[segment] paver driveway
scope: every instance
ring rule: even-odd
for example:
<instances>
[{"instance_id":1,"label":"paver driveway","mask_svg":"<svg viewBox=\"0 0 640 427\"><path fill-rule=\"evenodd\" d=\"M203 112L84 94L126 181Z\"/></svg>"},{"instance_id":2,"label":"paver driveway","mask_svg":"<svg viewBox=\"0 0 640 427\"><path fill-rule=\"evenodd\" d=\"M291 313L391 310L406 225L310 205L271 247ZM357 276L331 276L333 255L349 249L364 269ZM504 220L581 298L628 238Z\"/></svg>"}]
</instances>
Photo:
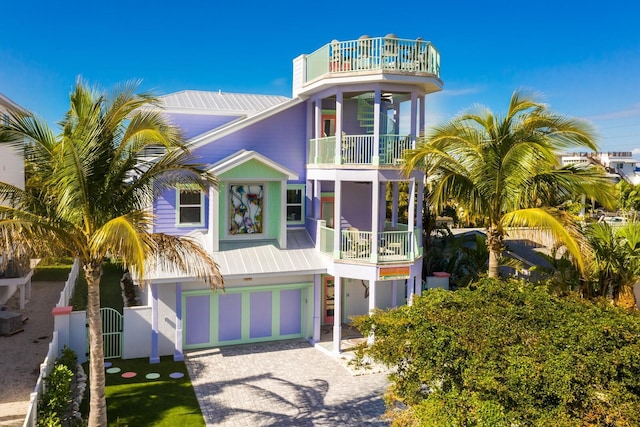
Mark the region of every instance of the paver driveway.
<instances>
[{"instance_id":1,"label":"paver driveway","mask_svg":"<svg viewBox=\"0 0 640 427\"><path fill-rule=\"evenodd\" d=\"M251 344L192 352L186 354L185 361L207 425L248 426L381 426L388 425L379 418L384 412L383 393L388 383L385 374L378 373L353 376L335 359L312 347L305 340L292 340L274 343Z\"/></svg>"}]
</instances>

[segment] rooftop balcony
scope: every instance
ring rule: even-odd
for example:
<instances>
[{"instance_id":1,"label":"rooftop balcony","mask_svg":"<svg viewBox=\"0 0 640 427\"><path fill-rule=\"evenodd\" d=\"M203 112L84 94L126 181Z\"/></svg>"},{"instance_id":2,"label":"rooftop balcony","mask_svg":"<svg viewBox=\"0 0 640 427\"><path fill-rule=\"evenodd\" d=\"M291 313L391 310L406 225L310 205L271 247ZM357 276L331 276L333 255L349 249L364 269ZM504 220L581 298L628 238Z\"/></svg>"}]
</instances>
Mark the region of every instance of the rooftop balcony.
<instances>
[{"instance_id":1,"label":"rooftop balcony","mask_svg":"<svg viewBox=\"0 0 640 427\"><path fill-rule=\"evenodd\" d=\"M334 40L306 57L306 77L304 83L313 81L323 76L373 72L387 72L440 77L440 54L432 44L419 38L415 40L401 39L391 34L384 37L372 38L364 35L357 40L343 41Z\"/></svg>"},{"instance_id":2,"label":"rooftop balcony","mask_svg":"<svg viewBox=\"0 0 640 427\"><path fill-rule=\"evenodd\" d=\"M334 237L335 229L320 225L319 232L319 246L322 253L344 261L371 264L379 264L405 262L412 262L417 258L423 255L423 249L419 237L421 232L417 227L412 231L408 230L406 225L398 223L396 230L379 232L375 235L369 231L362 231L355 229L340 229L340 248L334 250ZM372 250L374 238L376 242L377 252ZM392 227L387 225L384 230L388 230Z\"/></svg>"},{"instance_id":3,"label":"rooftop balcony","mask_svg":"<svg viewBox=\"0 0 640 427\"><path fill-rule=\"evenodd\" d=\"M342 135L338 145L335 136L309 139L308 165L334 167L338 165L374 165L398 167L402 165L404 152L412 146L412 139L410 135L401 135L393 134L381 135L377 151L373 134L366 134L362 135Z\"/></svg>"}]
</instances>

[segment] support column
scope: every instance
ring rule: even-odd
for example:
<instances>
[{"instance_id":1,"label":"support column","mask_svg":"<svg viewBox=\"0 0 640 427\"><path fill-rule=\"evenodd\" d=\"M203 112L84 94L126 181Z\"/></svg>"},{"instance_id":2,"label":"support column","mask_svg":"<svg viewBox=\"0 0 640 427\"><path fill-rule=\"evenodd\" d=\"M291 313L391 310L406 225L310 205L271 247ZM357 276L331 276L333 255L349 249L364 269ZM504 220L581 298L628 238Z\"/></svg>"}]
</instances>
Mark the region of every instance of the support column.
<instances>
[{"instance_id":1,"label":"support column","mask_svg":"<svg viewBox=\"0 0 640 427\"><path fill-rule=\"evenodd\" d=\"M321 219L321 181L317 180L313 180L313 218L317 220Z\"/></svg>"},{"instance_id":2,"label":"support column","mask_svg":"<svg viewBox=\"0 0 640 427\"><path fill-rule=\"evenodd\" d=\"M343 95L342 91L339 87L336 96L336 124L335 147L335 158L334 162L336 165L340 165L344 163L342 145L343 114Z\"/></svg>"},{"instance_id":3,"label":"support column","mask_svg":"<svg viewBox=\"0 0 640 427\"><path fill-rule=\"evenodd\" d=\"M58 340L58 346L56 356L60 356L62 348L65 346L71 347L70 338L70 315L72 311L72 306L62 306L52 308L52 314L54 318L54 331L57 332ZM86 346L81 353L74 349L78 354L78 356L81 360L86 351Z\"/></svg>"},{"instance_id":4,"label":"support column","mask_svg":"<svg viewBox=\"0 0 640 427\"><path fill-rule=\"evenodd\" d=\"M337 354L341 353L341 331L342 309L342 284L341 286L342 278L336 275L334 278L334 315L333 338L333 352Z\"/></svg>"},{"instance_id":5,"label":"support column","mask_svg":"<svg viewBox=\"0 0 640 427\"><path fill-rule=\"evenodd\" d=\"M372 186L372 196L371 231L372 229L370 246L371 250L370 257L371 262L377 263L379 258L379 252L378 248L379 244L379 229L380 207L380 182L377 176L373 181Z\"/></svg>"},{"instance_id":6,"label":"support column","mask_svg":"<svg viewBox=\"0 0 640 427\"><path fill-rule=\"evenodd\" d=\"M368 300L369 316L373 313L376 307L376 287L377 281L372 281L370 280L368 284L369 288L369 302ZM374 341L375 337L375 333L376 332L372 331L367 338L368 345L372 345Z\"/></svg>"},{"instance_id":7,"label":"support column","mask_svg":"<svg viewBox=\"0 0 640 427\"><path fill-rule=\"evenodd\" d=\"M334 204L334 259L341 259L341 198L342 200L341 191L341 183L340 179L335 181Z\"/></svg>"},{"instance_id":8,"label":"support column","mask_svg":"<svg viewBox=\"0 0 640 427\"><path fill-rule=\"evenodd\" d=\"M392 283L392 297L391 304L392 308L394 308L398 306L397 299L397 295L398 291L397 286L398 282L397 280L393 280Z\"/></svg>"},{"instance_id":9,"label":"support column","mask_svg":"<svg viewBox=\"0 0 640 427\"><path fill-rule=\"evenodd\" d=\"M176 298L176 323L175 338L174 361L184 361L183 346L183 333L182 310L182 283L176 283L176 290L175 294Z\"/></svg>"},{"instance_id":10,"label":"support column","mask_svg":"<svg viewBox=\"0 0 640 427\"><path fill-rule=\"evenodd\" d=\"M219 221L219 190L211 186L209 189L209 203L208 222L208 239L207 246L214 252L219 251L219 229L218 225Z\"/></svg>"},{"instance_id":11,"label":"support column","mask_svg":"<svg viewBox=\"0 0 640 427\"><path fill-rule=\"evenodd\" d=\"M151 353L149 362L152 364L160 363L158 344L159 346L158 317L158 287L157 283L151 283L151 292L152 296L151 303L152 326L151 345Z\"/></svg>"},{"instance_id":12,"label":"support column","mask_svg":"<svg viewBox=\"0 0 640 427\"><path fill-rule=\"evenodd\" d=\"M381 90L379 86L375 88L374 97L374 121L373 144L373 150L372 165L380 165L380 149L381 109Z\"/></svg>"},{"instance_id":13,"label":"support column","mask_svg":"<svg viewBox=\"0 0 640 427\"><path fill-rule=\"evenodd\" d=\"M416 183L414 178L410 182L409 194L408 213L408 236L410 240L407 245L409 249L409 259L413 261L415 258L414 236L416 204L415 199L416 187Z\"/></svg>"},{"instance_id":14,"label":"support column","mask_svg":"<svg viewBox=\"0 0 640 427\"><path fill-rule=\"evenodd\" d=\"M320 341L321 325L320 312L321 314L321 302L322 294L321 290L322 282L322 278L320 274L314 274L313 301L313 327L312 338L315 344Z\"/></svg>"},{"instance_id":15,"label":"support column","mask_svg":"<svg viewBox=\"0 0 640 427\"><path fill-rule=\"evenodd\" d=\"M315 151L315 156L314 163L319 164L322 157L320 155L321 147L318 140L322 135L321 111L321 100L317 99L314 99L315 103L314 112L314 121L315 119L314 128L314 137Z\"/></svg>"},{"instance_id":16,"label":"support column","mask_svg":"<svg viewBox=\"0 0 640 427\"><path fill-rule=\"evenodd\" d=\"M393 229L397 229L398 222L399 200L399 184L397 181L393 181L392 184L392 222Z\"/></svg>"},{"instance_id":17,"label":"support column","mask_svg":"<svg viewBox=\"0 0 640 427\"><path fill-rule=\"evenodd\" d=\"M426 128L426 117L425 112L426 114L425 102L426 98L423 94L419 99L420 101L419 112L420 116L420 120L419 131L418 136L423 136Z\"/></svg>"},{"instance_id":18,"label":"support column","mask_svg":"<svg viewBox=\"0 0 640 427\"><path fill-rule=\"evenodd\" d=\"M417 121L418 120L417 113L418 109L417 102L418 99L417 94L414 90L411 94L411 103L410 124L411 144L411 148L414 149L416 145L417 130L418 126Z\"/></svg>"},{"instance_id":19,"label":"support column","mask_svg":"<svg viewBox=\"0 0 640 427\"><path fill-rule=\"evenodd\" d=\"M407 279L406 293L407 305L411 305L412 303L414 291L414 283L413 276L411 276Z\"/></svg>"}]
</instances>

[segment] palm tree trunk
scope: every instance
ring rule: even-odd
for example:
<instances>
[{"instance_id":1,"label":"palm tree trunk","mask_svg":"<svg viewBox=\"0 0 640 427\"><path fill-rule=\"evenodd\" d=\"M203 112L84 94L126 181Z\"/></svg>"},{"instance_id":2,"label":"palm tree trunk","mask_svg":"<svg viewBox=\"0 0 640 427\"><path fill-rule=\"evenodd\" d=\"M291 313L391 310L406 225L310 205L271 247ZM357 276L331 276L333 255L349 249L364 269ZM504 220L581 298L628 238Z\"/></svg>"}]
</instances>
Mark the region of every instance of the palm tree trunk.
<instances>
[{"instance_id":1,"label":"palm tree trunk","mask_svg":"<svg viewBox=\"0 0 640 427\"><path fill-rule=\"evenodd\" d=\"M493 226L487 230L487 246L489 253L488 273L488 277L493 278L497 278L499 275L499 259L502 254L503 249L503 239L502 232L497 227Z\"/></svg>"},{"instance_id":2,"label":"palm tree trunk","mask_svg":"<svg viewBox=\"0 0 640 427\"><path fill-rule=\"evenodd\" d=\"M90 354L89 365L89 380L90 390L89 427L107 427L107 413L105 391L105 382L104 359L102 322L100 312L100 279L102 275L102 267L101 262L95 261L85 262L83 267L88 287L87 317L89 330L89 350Z\"/></svg>"}]
</instances>

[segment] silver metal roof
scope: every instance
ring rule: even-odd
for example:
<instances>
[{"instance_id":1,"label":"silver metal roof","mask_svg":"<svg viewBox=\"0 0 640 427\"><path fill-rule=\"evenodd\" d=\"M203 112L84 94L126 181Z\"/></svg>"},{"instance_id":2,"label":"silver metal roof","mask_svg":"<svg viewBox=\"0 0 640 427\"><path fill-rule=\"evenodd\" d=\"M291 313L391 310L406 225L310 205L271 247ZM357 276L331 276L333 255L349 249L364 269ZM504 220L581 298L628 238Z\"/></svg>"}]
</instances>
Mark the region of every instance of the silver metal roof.
<instances>
[{"instance_id":1,"label":"silver metal roof","mask_svg":"<svg viewBox=\"0 0 640 427\"><path fill-rule=\"evenodd\" d=\"M275 242L265 241L260 242L228 243L221 242L221 251L211 254L219 265L223 276L250 276L264 274L285 274L290 273L307 274L326 270L326 263L323 256L315 248L306 230L288 230L287 235L287 249L278 248Z\"/></svg>"},{"instance_id":2,"label":"silver metal roof","mask_svg":"<svg viewBox=\"0 0 640 427\"><path fill-rule=\"evenodd\" d=\"M177 109L184 110L195 110L205 112L235 113L254 114L289 100L286 96L231 93L187 90L158 97L165 108L171 110Z\"/></svg>"},{"instance_id":3,"label":"silver metal roof","mask_svg":"<svg viewBox=\"0 0 640 427\"><path fill-rule=\"evenodd\" d=\"M280 249L275 241L251 241L221 242L220 250L212 253L213 259L218 263L221 273L225 278L244 277L254 277L260 275L312 274L326 272L327 260L315 247L308 233L303 229L287 230L287 249ZM158 270L148 271L147 277L154 282L171 282L177 280L190 280L183 272ZM189 236L201 241L205 236L193 233Z\"/></svg>"}]
</instances>

